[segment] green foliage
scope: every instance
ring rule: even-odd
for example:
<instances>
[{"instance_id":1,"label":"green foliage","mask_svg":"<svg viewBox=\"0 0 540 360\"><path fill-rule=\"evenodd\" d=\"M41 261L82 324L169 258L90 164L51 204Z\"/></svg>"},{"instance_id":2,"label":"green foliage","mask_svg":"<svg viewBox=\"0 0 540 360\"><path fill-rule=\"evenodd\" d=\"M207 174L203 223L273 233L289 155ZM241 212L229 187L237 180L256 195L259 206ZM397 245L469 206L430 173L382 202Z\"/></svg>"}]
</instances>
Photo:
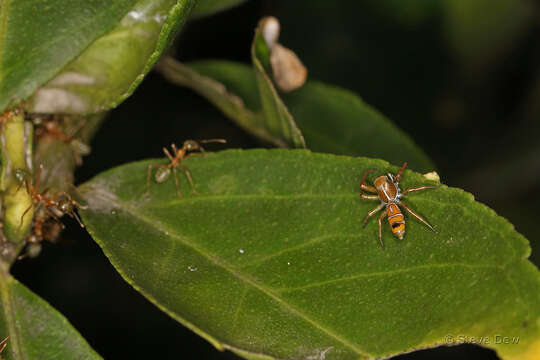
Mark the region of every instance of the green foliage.
<instances>
[{"instance_id":1,"label":"green foliage","mask_svg":"<svg viewBox=\"0 0 540 360\"><path fill-rule=\"evenodd\" d=\"M385 223L383 233L387 249L383 252L378 245L376 218L363 230L362 219L379 202L362 200L359 196L359 179L365 170L376 167L379 173L394 172L398 169L381 160L332 156L300 150L255 150L251 151L228 151L188 159L184 163L192 172L199 195L192 195L187 182L180 173L184 198L176 197L174 181L151 185L149 196L145 198L147 166L155 161L133 163L110 170L96 177L81 188L89 202L89 209L81 212L90 232L125 280L171 316L198 333L220 349L230 349L249 357L266 355L270 358L291 359L325 355L327 359L379 358L443 343L446 335L486 336L493 339L496 334L521 337L518 345L489 344L502 355L515 356L534 346L539 334L540 284L537 269L527 260L530 250L527 241L505 220L461 190L446 187L409 194L405 200L411 208L424 215L439 231L438 236L411 217L407 216L407 233L403 241L394 238ZM402 180L402 189L430 183L418 174L406 170Z\"/></svg>"},{"instance_id":2,"label":"green foliage","mask_svg":"<svg viewBox=\"0 0 540 360\"><path fill-rule=\"evenodd\" d=\"M447 39L463 63L475 70L497 59L497 57L506 52L522 37L526 29L531 26L534 18L534 4L526 1L502 0L488 0L466 1L443 0L439 3L442 8Z\"/></svg>"},{"instance_id":3,"label":"green foliage","mask_svg":"<svg viewBox=\"0 0 540 360\"><path fill-rule=\"evenodd\" d=\"M63 0L52 0L45 3L36 0L24 1L15 1L7 0L0 3L0 113L9 105L14 105L30 96L35 90L49 80L75 58L96 39L108 33L136 2L136 0L121 0L117 1L99 0L94 1L80 0L72 1L68 7Z\"/></svg>"},{"instance_id":4,"label":"green foliage","mask_svg":"<svg viewBox=\"0 0 540 360\"><path fill-rule=\"evenodd\" d=\"M191 17L195 19L213 15L214 14L230 8L242 4L248 0L198 0L195 8L192 13Z\"/></svg>"},{"instance_id":5,"label":"green foliage","mask_svg":"<svg viewBox=\"0 0 540 360\"><path fill-rule=\"evenodd\" d=\"M174 179L151 184L149 195L144 197L149 161L133 163L104 172L80 187L89 206L80 209L89 231L124 279L162 310L221 349L228 349L248 359L367 359L387 357L417 349L475 338L507 359L537 359L540 348L540 276L529 260L530 245L508 222L461 190L444 186L408 196L405 201L439 230L437 235L409 215L405 240L395 239L384 222L383 234L386 250L379 249L376 216L362 229L362 220L379 202L359 198L359 178L369 168L378 170L368 178L398 170L395 166L407 161L414 171L432 171L433 163L413 141L384 116L349 91L312 80L288 94L275 87L270 48L264 39L260 22L251 45L251 66L225 61L198 61L185 65L167 57L158 68L170 80L199 92L243 129L265 142L281 148L305 148L334 155L314 153L304 150L273 150L229 151L190 158L183 162L192 172L199 195L194 195L179 168L183 198L177 198ZM0 245L0 342L9 334L8 346L0 356L6 359L96 359L100 358L59 313L8 274L31 230L33 243L39 241L36 227L62 214L56 195L71 196L74 170L107 111L129 97L173 40L184 23L241 4L246 0L168 0L70 1L0 1L0 99L2 222ZM405 9L395 1L369 4L406 24L420 24L441 10L448 38L458 55L474 69L503 53L531 22L529 5L505 0L474 2L422 1ZM41 124L40 135L33 136L33 124L19 112L16 119L8 119L3 110L12 107L50 115L58 133ZM29 207L33 199L15 174L20 169L28 183L37 183L34 170L42 163L44 170L40 190L51 202ZM401 189L432 183L417 173L405 171ZM512 343L497 342L497 336L509 336ZM340 7L319 3L339 13ZM32 219L35 209L41 210L39 218Z\"/></svg>"},{"instance_id":6,"label":"green foliage","mask_svg":"<svg viewBox=\"0 0 540 360\"><path fill-rule=\"evenodd\" d=\"M139 0L121 0L111 5L109 1L81 1L66 7L62 1L47 2L47 7L36 1L5 1L0 8L0 19L5 30L0 37L0 111L9 105L14 105L27 98L39 89L26 105L27 109L35 112L92 113L108 109L117 105L131 94L169 44L189 15L196 0Z\"/></svg>"},{"instance_id":7,"label":"green foliage","mask_svg":"<svg viewBox=\"0 0 540 360\"><path fill-rule=\"evenodd\" d=\"M314 151L345 155L365 156L383 158L396 165L401 165L406 160L411 168L420 171L433 171L433 164L425 154L410 138L376 110L362 101L360 97L344 89L314 81L308 81L303 87L288 94L282 94L283 100L297 125L301 128L308 147ZM242 64L224 61L200 61L184 65L169 58L160 63L160 71L171 81L191 88L209 100L227 116L249 132L266 140L275 138L270 135L264 126L261 114L262 108L254 69Z\"/></svg>"},{"instance_id":8,"label":"green foliage","mask_svg":"<svg viewBox=\"0 0 540 360\"><path fill-rule=\"evenodd\" d=\"M78 58L67 66L53 79L39 89L26 106L30 111L49 113L75 113L79 114L94 113L110 109L129 97L170 43L189 15L196 0L144 0L137 2L111 31L99 38L80 54Z\"/></svg>"},{"instance_id":9,"label":"green foliage","mask_svg":"<svg viewBox=\"0 0 540 360\"><path fill-rule=\"evenodd\" d=\"M37 359L44 360L63 359L67 360L72 359L102 359L89 346L86 342L64 317L43 300L10 276L2 272L0 276L0 302L1 306L0 317L0 334L9 334L10 338L7 343L7 347L1 355L2 359L9 360Z\"/></svg>"}]
</instances>

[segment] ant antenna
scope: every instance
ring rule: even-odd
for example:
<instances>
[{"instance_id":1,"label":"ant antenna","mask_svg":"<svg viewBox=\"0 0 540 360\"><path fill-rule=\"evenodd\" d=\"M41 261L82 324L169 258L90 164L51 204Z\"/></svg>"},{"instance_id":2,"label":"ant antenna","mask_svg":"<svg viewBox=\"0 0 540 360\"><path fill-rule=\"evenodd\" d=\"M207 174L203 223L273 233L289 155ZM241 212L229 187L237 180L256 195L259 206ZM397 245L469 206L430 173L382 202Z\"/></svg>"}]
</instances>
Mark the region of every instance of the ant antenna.
<instances>
[{"instance_id":1,"label":"ant antenna","mask_svg":"<svg viewBox=\"0 0 540 360\"><path fill-rule=\"evenodd\" d=\"M224 139L209 139L207 140L201 140L198 142L203 143L209 143L213 142L224 143L228 142Z\"/></svg>"}]
</instances>

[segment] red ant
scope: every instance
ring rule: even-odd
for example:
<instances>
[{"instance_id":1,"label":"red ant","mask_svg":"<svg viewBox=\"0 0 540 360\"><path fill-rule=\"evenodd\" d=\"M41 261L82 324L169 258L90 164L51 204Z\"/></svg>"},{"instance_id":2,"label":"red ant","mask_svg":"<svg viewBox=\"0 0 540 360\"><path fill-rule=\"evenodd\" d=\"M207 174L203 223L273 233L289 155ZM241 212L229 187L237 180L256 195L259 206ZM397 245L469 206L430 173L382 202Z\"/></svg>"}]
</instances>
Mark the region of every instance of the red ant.
<instances>
[{"instance_id":1,"label":"red ant","mask_svg":"<svg viewBox=\"0 0 540 360\"><path fill-rule=\"evenodd\" d=\"M197 142L193 140L186 140L181 148L179 150L174 143L170 146L174 155L171 155L167 148L163 147L163 151L170 161L170 163L166 165L160 164L151 164L148 166L147 183L147 189L146 194L150 193L149 192L151 175L153 167L157 169L154 175L154 180L158 183L163 183L169 178L172 170L174 174L176 188L178 196L182 196L179 185L176 168L178 168L184 172L188 181L192 188L194 194L198 194L194 187L191 172L185 166L181 165L181 162L190 156L195 155L202 155L205 151L203 147ZM213 142L226 143L226 140L222 139L212 139L208 140L203 140L199 143L206 143ZM201 153L192 153L188 154L188 152L197 151L197 149Z\"/></svg>"},{"instance_id":2,"label":"red ant","mask_svg":"<svg viewBox=\"0 0 540 360\"><path fill-rule=\"evenodd\" d=\"M79 139L73 137L85 124L87 122L82 120L78 122L77 126L71 128L69 134L66 134L65 130L66 126L66 116L62 117L59 115L53 115L32 113L34 114L27 114L27 117L31 118L35 126L36 126L35 135L39 138L47 135L54 139L56 139L72 146L74 151L75 161L77 165L82 165L82 156L88 155L91 150L89 146ZM61 121L65 126L61 126Z\"/></svg>"},{"instance_id":3,"label":"red ant","mask_svg":"<svg viewBox=\"0 0 540 360\"><path fill-rule=\"evenodd\" d=\"M21 218L19 227L22 226L24 217L32 208L35 204L39 210L39 205L42 205L46 212L53 218L58 221L64 214L68 214L71 217L76 219L83 229L84 225L75 211L75 208L87 208L74 200L65 192L60 192L53 198L46 195L49 189L47 188L40 193L39 190L41 175L43 169L43 165L40 165L34 185L29 182L23 170L19 169L16 170L15 175L19 180L21 184L26 186L26 190L32 199L32 203L24 212ZM41 218L46 219L46 216L41 216Z\"/></svg>"}]
</instances>

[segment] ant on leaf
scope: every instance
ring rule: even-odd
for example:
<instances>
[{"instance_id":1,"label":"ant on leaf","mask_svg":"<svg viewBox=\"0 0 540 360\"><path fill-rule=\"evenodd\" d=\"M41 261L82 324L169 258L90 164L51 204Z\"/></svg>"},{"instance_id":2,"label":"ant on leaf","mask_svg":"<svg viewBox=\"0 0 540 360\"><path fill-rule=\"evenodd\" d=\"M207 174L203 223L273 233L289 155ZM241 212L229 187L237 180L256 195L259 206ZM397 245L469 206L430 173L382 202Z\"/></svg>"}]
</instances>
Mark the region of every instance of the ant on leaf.
<instances>
[{"instance_id":1,"label":"ant on leaf","mask_svg":"<svg viewBox=\"0 0 540 360\"><path fill-rule=\"evenodd\" d=\"M174 175L178 198L182 196L179 185L179 181L177 175L177 168L184 172L185 175L192 188L194 194L199 194L195 189L190 170L186 167L182 165L182 161L193 155L203 155L205 151L203 147L196 141L187 139L179 150L174 143L171 145L172 155L166 147L163 147L163 151L170 161L171 162L165 165L161 164L151 164L148 166L147 183L147 190L145 195L148 195L150 191L150 182L153 168L157 168L154 174L154 180L158 183L163 183L171 176L171 168ZM211 142L226 143L226 140L222 139L212 139L208 140L201 140L200 143L209 143ZM193 153L193 151L199 151L199 153Z\"/></svg>"},{"instance_id":2,"label":"ant on leaf","mask_svg":"<svg viewBox=\"0 0 540 360\"><path fill-rule=\"evenodd\" d=\"M31 184L28 180L28 176L24 170L18 169L15 172L15 176L20 182L20 186L25 185L27 192L32 199L32 203L25 211L21 217L20 224L19 226L22 226L24 217L31 209L34 206L39 207L41 205L51 217L58 221L60 217L67 214L71 217L76 219L80 226L84 228L84 225L75 211L76 208L86 209L87 207L72 199L70 195L63 191L59 192L53 197L46 195L50 188L47 188L40 192L39 191L41 176L43 170L43 166L41 163L37 174L35 184Z\"/></svg>"}]
</instances>

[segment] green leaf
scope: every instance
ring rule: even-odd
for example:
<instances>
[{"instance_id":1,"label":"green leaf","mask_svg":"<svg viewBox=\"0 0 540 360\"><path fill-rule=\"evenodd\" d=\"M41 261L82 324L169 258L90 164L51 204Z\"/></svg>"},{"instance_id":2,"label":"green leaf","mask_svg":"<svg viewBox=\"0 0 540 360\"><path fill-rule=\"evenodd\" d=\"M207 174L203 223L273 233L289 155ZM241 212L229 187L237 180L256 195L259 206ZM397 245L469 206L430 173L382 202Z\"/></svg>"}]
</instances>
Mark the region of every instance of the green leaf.
<instances>
[{"instance_id":1,"label":"green leaf","mask_svg":"<svg viewBox=\"0 0 540 360\"><path fill-rule=\"evenodd\" d=\"M187 66L177 61L170 57L167 57L158 63L157 68L167 79L174 83L188 86L206 98L222 111L225 115L234 120L236 124L249 133L267 142L279 147L287 147L287 145L280 137L270 133L265 125L264 116L259 112L255 112L247 108L241 98L227 90L224 85L209 77L201 75ZM253 91L252 98L258 104L253 108L260 108L256 85L254 77L252 76L253 82L247 91ZM221 74L225 75L225 71Z\"/></svg>"},{"instance_id":2,"label":"green leaf","mask_svg":"<svg viewBox=\"0 0 540 360\"><path fill-rule=\"evenodd\" d=\"M59 74L36 93L26 106L30 111L48 113L94 113L112 108L130 96L172 40L189 15L196 0L140 0L132 7L114 29L98 39Z\"/></svg>"},{"instance_id":3,"label":"green leaf","mask_svg":"<svg viewBox=\"0 0 540 360\"><path fill-rule=\"evenodd\" d=\"M40 86L51 78L76 57L96 39L111 30L136 2L135 0L120 0L112 2L108 0L73 0L67 7L64 0L52 0L48 1L28 0L23 1L3 0L0 4L0 113L9 105L15 105L28 97Z\"/></svg>"},{"instance_id":4,"label":"green leaf","mask_svg":"<svg viewBox=\"0 0 540 360\"><path fill-rule=\"evenodd\" d=\"M247 1L245 0L198 0L196 5L190 18L196 19L212 15L219 12L226 10L232 7L237 6Z\"/></svg>"},{"instance_id":5,"label":"green leaf","mask_svg":"<svg viewBox=\"0 0 540 360\"><path fill-rule=\"evenodd\" d=\"M285 141L289 147L296 148L305 148L306 146L304 139L300 130L295 123L294 119L283 102L278 93L267 72L270 62L270 51L263 37L261 29L264 19L259 22L251 48L251 54L256 81L261 104L265 128L273 135Z\"/></svg>"},{"instance_id":6,"label":"green leaf","mask_svg":"<svg viewBox=\"0 0 540 360\"><path fill-rule=\"evenodd\" d=\"M489 345L505 358L536 359L534 351L539 350L540 280L538 271L527 259L530 249L526 240L505 220L461 190L444 186L406 195L407 204L437 228L438 236L407 213L407 233L402 241L394 238L385 222L382 235L387 247L383 252L378 244L376 217L362 229L363 218L379 202L359 199L359 180L368 168L379 169L367 179L398 169L381 160L317 154L302 150L233 150L186 159L183 164L191 170L198 195L193 195L182 173L178 176L185 197L177 198L173 178L159 184L152 182L149 196L145 197L147 168L154 163L167 164L165 160L143 161L115 168L99 175L80 188L90 207L81 213L90 233L126 281L164 311L208 340L219 349L229 349L249 358L303 359L307 358L346 359L383 358L415 349L442 345L446 336L489 336L492 341ZM422 175L406 170L401 181L401 189L429 184ZM495 344L496 334L520 338L519 344Z\"/></svg>"},{"instance_id":7,"label":"green leaf","mask_svg":"<svg viewBox=\"0 0 540 360\"><path fill-rule=\"evenodd\" d=\"M0 301L1 305L0 318L0 341L9 335L8 345L1 355L4 360L38 359L42 360L53 359L102 359L99 355L95 353L81 336L66 319L46 302L21 284L9 275L2 273L0 277Z\"/></svg>"},{"instance_id":8,"label":"green leaf","mask_svg":"<svg viewBox=\"0 0 540 360\"><path fill-rule=\"evenodd\" d=\"M402 131L376 110L362 101L360 97L349 91L314 81L308 81L302 88L283 96L284 101L304 135L308 147L314 151L343 155L366 156L386 159L397 166L407 161L412 169L424 172L433 170L433 164L421 149ZM239 63L223 61L203 61L190 63L188 67L168 58L160 64L159 71L173 82L191 88L214 104L226 115L247 131L266 140L271 137L260 122L258 114L262 111L254 71L247 66Z\"/></svg>"}]
</instances>

